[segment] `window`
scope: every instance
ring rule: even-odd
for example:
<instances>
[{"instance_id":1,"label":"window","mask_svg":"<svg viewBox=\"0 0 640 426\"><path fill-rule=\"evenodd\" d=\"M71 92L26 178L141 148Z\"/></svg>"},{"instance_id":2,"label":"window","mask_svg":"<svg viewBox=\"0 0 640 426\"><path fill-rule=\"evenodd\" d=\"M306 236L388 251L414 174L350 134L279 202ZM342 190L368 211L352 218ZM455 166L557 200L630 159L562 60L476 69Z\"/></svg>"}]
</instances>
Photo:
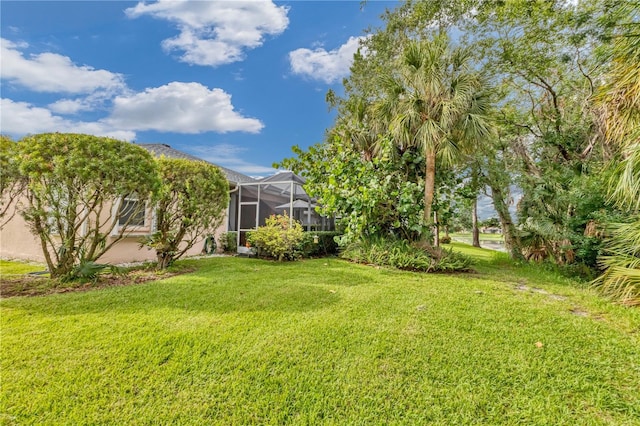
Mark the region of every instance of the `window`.
<instances>
[{"instance_id":1,"label":"window","mask_svg":"<svg viewBox=\"0 0 640 426\"><path fill-rule=\"evenodd\" d=\"M118 225L122 226L145 226L146 212L146 202L133 198L124 198L120 206Z\"/></svg>"}]
</instances>

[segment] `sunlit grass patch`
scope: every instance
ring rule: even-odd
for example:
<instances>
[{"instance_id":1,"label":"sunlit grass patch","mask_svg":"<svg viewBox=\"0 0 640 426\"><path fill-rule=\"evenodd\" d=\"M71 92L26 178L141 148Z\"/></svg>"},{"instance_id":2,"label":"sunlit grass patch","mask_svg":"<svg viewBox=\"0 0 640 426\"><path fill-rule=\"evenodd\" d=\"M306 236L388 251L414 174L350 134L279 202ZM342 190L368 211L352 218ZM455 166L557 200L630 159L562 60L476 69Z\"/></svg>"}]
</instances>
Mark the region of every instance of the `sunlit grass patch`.
<instances>
[{"instance_id":1,"label":"sunlit grass patch","mask_svg":"<svg viewBox=\"0 0 640 426\"><path fill-rule=\"evenodd\" d=\"M34 272L46 271L46 265L30 262L16 261L0 260L0 278L9 278L18 275L22 275Z\"/></svg>"}]
</instances>

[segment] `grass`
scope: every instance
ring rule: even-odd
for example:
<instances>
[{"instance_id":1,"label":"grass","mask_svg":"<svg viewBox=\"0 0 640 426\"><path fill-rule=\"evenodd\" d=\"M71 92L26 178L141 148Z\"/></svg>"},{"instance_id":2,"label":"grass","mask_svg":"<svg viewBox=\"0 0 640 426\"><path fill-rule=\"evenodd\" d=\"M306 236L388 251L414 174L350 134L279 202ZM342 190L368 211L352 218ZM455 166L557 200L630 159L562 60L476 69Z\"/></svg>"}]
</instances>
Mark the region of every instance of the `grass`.
<instances>
[{"instance_id":1,"label":"grass","mask_svg":"<svg viewBox=\"0 0 640 426\"><path fill-rule=\"evenodd\" d=\"M1 358L0 420L7 424L433 424L536 424L545 425L638 424L640 413L640 311L617 306L559 276L513 265L498 253L453 244L454 248L478 256L477 273L449 275L404 272L350 264L337 259L318 259L286 264L241 258L216 258L184 262L197 271L160 281L93 291L4 300L0 302Z\"/></svg>"},{"instance_id":2,"label":"grass","mask_svg":"<svg viewBox=\"0 0 640 426\"><path fill-rule=\"evenodd\" d=\"M33 272L37 272L44 271L47 269L46 265L35 263L16 261L9 261L0 259L0 278L10 278L16 276L27 274Z\"/></svg>"}]
</instances>

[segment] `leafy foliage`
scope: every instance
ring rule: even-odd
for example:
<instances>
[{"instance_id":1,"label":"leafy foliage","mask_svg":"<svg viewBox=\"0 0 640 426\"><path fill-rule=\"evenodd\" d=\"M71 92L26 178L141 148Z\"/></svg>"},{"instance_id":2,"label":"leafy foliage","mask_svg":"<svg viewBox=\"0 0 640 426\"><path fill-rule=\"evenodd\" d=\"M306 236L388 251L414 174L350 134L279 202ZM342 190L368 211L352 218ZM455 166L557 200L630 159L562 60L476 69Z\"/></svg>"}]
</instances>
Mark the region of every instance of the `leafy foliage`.
<instances>
[{"instance_id":1,"label":"leafy foliage","mask_svg":"<svg viewBox=\"0 0 640 426\"><path fill-rule=\"evenodd\" d=\"M382 266L389 266L404 270L428 272L438 272L469 271L471 264L471 259L465 255L457 252L422 248L405 240L375 237L353 241L346 245L341 253L341 257L359 263L372 264Z\"/></svg>"},{"instance_id":2,"label":"leafy foliage","mask_svg":"<svg viewBox=\"0 0 640 426\"><path fill-rule=\"evenodd\" d=\"M310 147L306 152L294 147L297 157L284 160L280 166L290 168L306 178L305 190L312 196L318 198L322 213L339 217L339 224L345 230L342 240L346 242L365 236L384 236L395 235L402 238L415 239L424 231L423 211L421 202L424 182L420 176L425 160L417 151L410 149L400 152L390 145L380 145L380 154L369 161L363 160L362 154L337 135L323 144Z\"/></svg>"},{"instance_id":3,"label":"leafy foliage","mask_svg":"<svg viewBox=\"0 0 640 426\"><path fill-rule=\"evenodd\" d=\"M73 268L69 273L61 277L61 282L78 281L84 282L89 281L95 282L98 278L100 274L107 272L114 274L120 273L120 269L113 265L107 264L103 264L92 261L83 260L73 267Z\"/></svg>"},{"instance_id":4,"label":"leafy foliage","mask_svg":"<svg viewBox=\"0 0 640 426\"><path fill-rule=\"evenodd\" d=\"M16 154L17 144L7 136L0 134L0 227L9 220L13 215L11 214L6 220L5 218L9 212L17 196L22 192L24 181L19 174L18 158Z\"/></svg>"},{"instance_id":5,"label":"leafy foliage","mask_svg":"<svg viewBox=\"0 0 640 426\"><path fill-rule=\"evenodd\" d=\"M200 239L213 232L220 224L229 201L228 184L221 171L209 162L161 157L157 161L162 184L156 198L156 231L145 239L143 244L156 250L159 269L163 269L182 256Z\"/></svg>"},{"instance_id":6,"label":"leafy foliage","mask_svg":"<svg viewBox=\"0 0 640 426\"><path fill-rule=\"evenodd\" d=\"M48 267L52 277L67 276L77 264L95 261L132 230L128 223L119 224L121 212L115 207L123 196L133 194L141 200L147 200L157 189L159 184L154 160L147 151L133 144L108 138L79 134L50 133L27 136L18 142L14 160L18 164L20 177L24 182L24 202L17 206L34 235L39 238Z\"/></svg>"},{"instance_id":7,"label":"leafy foliage","mask_svg":"<svg viewBox=\"0 0 640 426\"><path fill-rule=\"evenodd\" d=\"M451 242L451 237L449 236L443 236L442 238L441 236L439 240L440 244L450 244Z\"/></svg>"},{"instance_id":8,"label":"leafy foliage","mask_svg":"<svg viewBox=\"0 0 640 426\"><path fill-rule=\"evenodd\" d=\"M304 235L302 226L297 220L291 220L286 213L283 215L272 215L266 219L264 226L260 226L257 230L251 232L248 236L248 240L251 245L257 249L258 256L262 256L275 259L279 261L290 260L295 260L301 256L301 245L304 239Z\"/></svg>"},{"instance_id":9,"label":"leafy foliage","mask_svg":"<svg viewBox=\"0 0 640 426\"><path fill-rule=\"evenodd\" d=\"M607 270L595 283L604 293L623 303L631 305L640 305L640 69L638 65L640 58L640 3L636 1L620 2L614 13L619 18L616 35L611 53L611 64L607 77L607 83L598 94L597 99L601 107L603 132L608 143L621 148L623 160L613 166L614 173L611 180L611 197L618 207L629 212L629 221L612 226L612 238L608 243L607 254L601 258L601 264Z\"/></svg>"},{"instance_id":10,"label":"leafy foliage","mask_svg":"<svg viewBox=\"0 0 640 426\"><path fill-rule=\"evenodd\" d=\"M219 238L219 242L220 246L224 253L236 253L237 249L237 231L230 231L221 234Z\"/></svg>"},{"instance_id":11,"label":"leafy foliage","mask_svg":"<svg viewBox=\"0 0 640 426\"><path fill-rule=\"evenodd\" d=\"M425 159L424 223L432 223L431 214L436 185L436 163L438 158L450 166L464 149L470 149L473 144L489 134L488 106L484 82L480 74L473 69L470 49L452 46L446 34L438 34L419 40L407 42L397 60L388 63L382 76L382 93L375 107L382 121L386 124L395 144L401 147L417 147Z\"/></svg>"},{"instance_id":12,"label":"leafy foliage","mask_svg":"<svg viewBox=\"0 0 640 426\"><path fill-rule=\"evenodd\" d=\"M330 212L342 216L346 230L343 243L380 238L398 237L413 242L417 234L426 239L433 209L444 227L469 222L455 217L457 211L474 215L474 199L483 192L491 197L504 235L505 246L512 259L550 262L577 271L604 266L596 260L605 251L606 225L639 216L640 168L638 88L639 29L638 1L597 0L578 4L560 0L533 2L524 0L489 2L479 0L422 2L410 0L384 15L385 27L373 30L365 42L368 54L355 54L350 76L344 82L344 97L330 91L326 98L339 114L326 142L303 153L297 149L298 161L288 160L282 163L310 176L309 189L325 202ZM408 171L401 159L407 154L420 162L421 169ZM393 197L401 192L415 204L403 212L403 202ZM455 32L463 41L460 48L451 45L447 37ZM418 222L413 214L419 196L424 217ZM609 163L617 164L612 172Z\"/></svg>"},{"instance_id":13,"label":"leafy foliage","mask_svg":"<svg viewBox=\"0 0 640 426\"><path fill-rule=\"evenodd\" d=\"M339 246L336 240L340 238L341 232L333 231L318 231L316 232L305 232L301 248L302 256L307 258L312 257L324 256L337 254Z\"/></svg>"},{"instance_id":14,"label":"leafy foliage","mask_svg":"<svg viewBox=\"0 0 640 426\"><path fill-rule=\"evenodd\" d=\"M605 271L594 283L604 294L626 305L633 306L640 306L640 221L613 225L613 236L609 243L606 253L599 259Z\"/></svg>"}]
</instances>

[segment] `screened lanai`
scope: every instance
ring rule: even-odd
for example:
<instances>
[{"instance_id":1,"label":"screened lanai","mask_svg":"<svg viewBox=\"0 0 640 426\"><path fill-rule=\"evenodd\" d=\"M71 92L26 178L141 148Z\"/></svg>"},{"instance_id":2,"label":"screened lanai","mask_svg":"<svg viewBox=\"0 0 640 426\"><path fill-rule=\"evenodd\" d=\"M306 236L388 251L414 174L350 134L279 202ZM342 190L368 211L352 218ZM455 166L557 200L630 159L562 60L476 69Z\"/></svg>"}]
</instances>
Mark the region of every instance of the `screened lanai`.
<instances>
[{"instance_id":1,"label":"screened lanai","mask_svg":"<svg viewBox=\"0 0 640 426\"><path fill-rule=\"evenodd\" d=\"M331 231L335 229L335 224L333 218L324 217L316 212L317 201L307 195L303 188L304 179L291 172L283 172L254 182L247 182L239 184L236 198L237 202L237 230L238 252L244 252L245 250L247 232L255 230L259 226L265 225L265 219L274 214L287 214L293 220L299 221L305 231Z\"/></svg>"}]
</instances>

